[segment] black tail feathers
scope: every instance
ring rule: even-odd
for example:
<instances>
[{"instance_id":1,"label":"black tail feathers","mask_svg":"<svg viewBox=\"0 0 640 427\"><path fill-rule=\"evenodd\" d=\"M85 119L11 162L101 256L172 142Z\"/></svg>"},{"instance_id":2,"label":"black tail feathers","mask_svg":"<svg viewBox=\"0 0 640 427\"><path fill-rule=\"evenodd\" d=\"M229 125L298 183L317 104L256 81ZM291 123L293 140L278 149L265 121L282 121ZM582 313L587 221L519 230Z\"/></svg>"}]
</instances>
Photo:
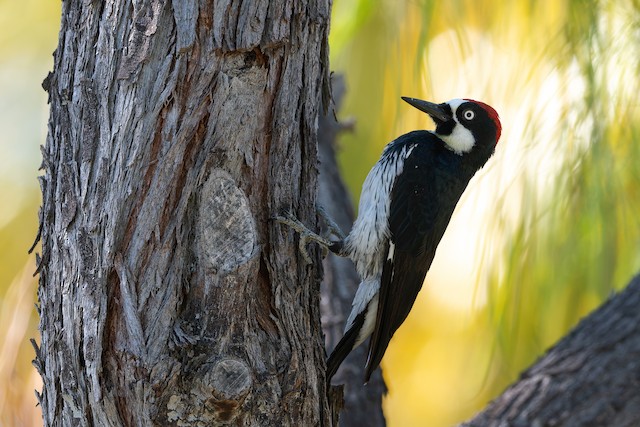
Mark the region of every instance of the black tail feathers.
<instances>
[{"instance_id":1,"label":"black tail feathers","mask_svg":"<svg viewBox=\"0 0 640 427\"><path fill-rule=\"evenodd\" d=\"M326 382L330 385L331 380L344 360L353 349L359 334L363 326L365 317L367 311L366 309L357 315L353 323L350 328L341 339L331 353L327 361Z\"/></svg>"}]
</instances>

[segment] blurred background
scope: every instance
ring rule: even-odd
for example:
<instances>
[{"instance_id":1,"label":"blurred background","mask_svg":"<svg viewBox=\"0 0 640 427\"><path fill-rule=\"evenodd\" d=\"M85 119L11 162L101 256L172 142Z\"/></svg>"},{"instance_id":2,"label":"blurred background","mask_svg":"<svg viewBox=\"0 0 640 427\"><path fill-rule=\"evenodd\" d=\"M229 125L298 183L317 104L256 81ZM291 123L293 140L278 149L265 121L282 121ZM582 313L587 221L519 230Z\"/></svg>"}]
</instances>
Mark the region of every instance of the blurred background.
<instances>
[{"instance_id":1,"label":"blurred background","mask_svg":"<svg viewBox=\"0 0 640 427\"><path fill-rule=\"evenodd\" d=\"M426 116L399 100L402 95L440 102L459 97L479 99L493 106L500 114L504 129L494 157L475 178L459 204L413 312L394 337L382 363L389 390L384 406L389 426L447 426L466 419L504 389L522 371L582 318L628 282L640 267L640 0L555 0L519 1L335 0L330 38L332 69L347 78L347 96L339 118L356 120L355 130L341 137L339 150L343 173L357 204L361 184L386 143L409 130L433 127ZM32 426L42 425L33 390L41 386L31 363L34 354L28 339L36 337L34 256L26 254L37 232L39 146L45 141L48 108L41 82L51 68L59 27L60 2L0 0L0 321L0 425Z\"/></svg>"},{"instance_id":2,"label":"blurred background","mask_svg":"<svg viewBox=\"0 0 640 427\"><path fill-rule=\"evenodd\" d=\"M53 66L52 54L57 44L61 5L59 1L25 0L0 0L0 304L0 426L41 426L42 422L34 391L41 388L41 379L31 364L35 352L29 340L33 338L39 342L37 327L38 319L35 311L37 279L32 276L35 270L35 256L27 253L35 238L38 226L38 211L41 199L37 178L41 159L39 146L45 143L48 114L47 96L40 84Z\"/></svg>"}]
</instances>

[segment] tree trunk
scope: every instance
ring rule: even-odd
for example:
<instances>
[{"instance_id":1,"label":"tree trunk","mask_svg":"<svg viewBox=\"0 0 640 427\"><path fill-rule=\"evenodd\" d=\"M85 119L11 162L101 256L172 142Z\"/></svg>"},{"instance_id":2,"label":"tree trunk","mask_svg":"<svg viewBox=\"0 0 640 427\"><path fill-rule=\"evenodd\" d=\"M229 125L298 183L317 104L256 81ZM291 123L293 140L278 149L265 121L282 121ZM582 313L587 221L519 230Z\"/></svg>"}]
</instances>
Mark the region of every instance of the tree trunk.
<instances>
[{"instance_id":1,"label":"tree trunk","mask_svg":"<svg viewBox=\"0 0 640 427\"><path fill-rule=\"evenodd\" d=\"M624 291L614 297L585 319L533 366L522 374L520 380L511 386L482 412L460 427L517 426L602 426L631 427L640 425L640 309L640 276L636 276Z\"/></svg>"},{"instance_id":2,"label":"tree trunk","mask_svg":"<svg viewBox=\"0 0 640 427\"><path fill-rule=\"evenodd\" d=\"M316 125L322 97L327 100L328 71L327 38L331 0L258 0L247 2L181 0L172 2L153 1L63 2L61 34L54 61L54 70L44 82L52 103L48 137L43 152L40 281L41 344L35 363L45 381L40 399L45 425L143 426L148 425L328 425L335 421L336 405L328 400L324 382L325 357L320 326L319 299L320 261L308 267L300 257L292 231L269 220L272 215L290 209L306 224L314 224L317 166Z\"/></svg>"}]
</instances>

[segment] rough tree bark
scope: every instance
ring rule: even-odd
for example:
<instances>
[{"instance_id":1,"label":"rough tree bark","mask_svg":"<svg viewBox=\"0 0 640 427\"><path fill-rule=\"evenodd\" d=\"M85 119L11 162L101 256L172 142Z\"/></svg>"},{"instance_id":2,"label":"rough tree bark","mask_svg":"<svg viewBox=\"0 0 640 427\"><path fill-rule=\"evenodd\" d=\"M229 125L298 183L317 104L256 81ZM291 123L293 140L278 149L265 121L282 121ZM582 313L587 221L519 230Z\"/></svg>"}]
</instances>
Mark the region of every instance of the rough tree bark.
<instances>
[{"instance_id":1,"label":"rough tree bark","mask_svg":"<svg viewBox=\"0 0 640 427\"><path fill-rule=\"evenodd\" d=\"M508 388L504 393L489 404L487 408L461 427L544 426L602 426L631 427L640 425L640 309L640 276L636 276L624 291L613 297L584 320L535 364L521 375L520 380Z\"/></svg>"},{"instance_id":2,"label":"rough tree bark","mask_svg":"<svg viewBox=\"0 0 640 427\"><path fill-rule=\"evenodd\" d=\"M44 82L51 105L49 132L43 154L39 304L41 341L34 363L45 381L40 399L45 425L266 425L314 425L335 423L337 403L326 398L322 334L320 330L319 293L320 262L304 265L291 231L268 220L273 215L289 208L305 223L314 225L317 166L316 121L328 84L327 36L331 0L179 1L156 0L120 2L63 1L60 41L54 57L54 70Z\"/></svg>"}]
</instances>

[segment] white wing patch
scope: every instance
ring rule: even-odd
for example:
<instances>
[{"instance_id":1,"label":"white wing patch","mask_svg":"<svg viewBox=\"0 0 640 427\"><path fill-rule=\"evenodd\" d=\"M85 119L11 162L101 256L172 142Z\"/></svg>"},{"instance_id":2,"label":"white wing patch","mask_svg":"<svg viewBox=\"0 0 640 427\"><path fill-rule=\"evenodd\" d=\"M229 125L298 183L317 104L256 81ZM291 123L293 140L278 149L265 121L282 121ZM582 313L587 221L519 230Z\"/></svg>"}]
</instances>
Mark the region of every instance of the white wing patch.
<instances>
[{"instance_id":1,"label":"white wing patch","mask_svg":"<svg viewBox=\"0 0 640 427\"><path fill-rule=\"evenodd\" d=\"M392 242L390 242L389 246L389 250L387 258L388 261L392 261L390 262L393 263L394 252L395 248L395 244Z\"/></svg>"}]
</instances>

